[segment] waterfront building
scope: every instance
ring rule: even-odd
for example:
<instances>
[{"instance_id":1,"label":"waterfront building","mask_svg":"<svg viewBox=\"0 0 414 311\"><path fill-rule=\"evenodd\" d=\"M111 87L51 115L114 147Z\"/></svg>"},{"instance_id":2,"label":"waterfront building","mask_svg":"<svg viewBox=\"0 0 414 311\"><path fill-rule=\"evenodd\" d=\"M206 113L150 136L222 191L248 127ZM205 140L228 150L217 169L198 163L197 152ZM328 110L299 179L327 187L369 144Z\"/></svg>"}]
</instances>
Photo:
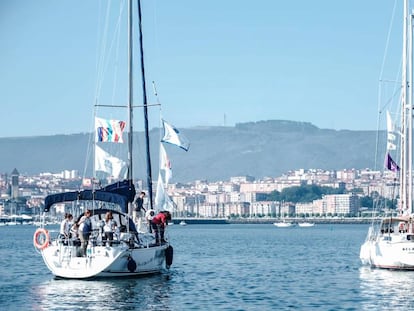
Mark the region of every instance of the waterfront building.
<instances>
[{"instance_id":1,"label":"waterfront building","mask_svg":"<svg viewBox=\"0 0 414 311\"><path fill-rule=\"evenodd\" d=\"M326 201L326 213L333 215L339 215L358 214L360 206L359 202L359 197L354 194L334 194L332 195L325 195L322 199Z\"/></svg>"}]
</instances>

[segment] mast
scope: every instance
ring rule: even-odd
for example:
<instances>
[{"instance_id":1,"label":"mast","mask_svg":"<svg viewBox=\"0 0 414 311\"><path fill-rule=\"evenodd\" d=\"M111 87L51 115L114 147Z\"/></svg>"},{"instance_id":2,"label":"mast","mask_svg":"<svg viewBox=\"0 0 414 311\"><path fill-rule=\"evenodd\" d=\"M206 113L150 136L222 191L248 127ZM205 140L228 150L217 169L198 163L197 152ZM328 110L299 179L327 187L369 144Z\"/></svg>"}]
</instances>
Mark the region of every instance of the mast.
<instances>
[{"instance_id":1,"label":"mast","mask_svg":"<svg viewBox=\"0 0 414 311\"><path fill-rule=\"evenodd\" d=\"M411 213L411 210L407 210L411 205L408 200L408 184L407 186L408 178L409 166L407 154L408 147L407 142L408 142L407 113L407 108L408 104L407 99L408 95L407 58L408 54L407 50L408 20L408 0L404 0L403 11L403 41L402 70L402 84L401 107L401 144L400 146L401 150L400 161L401 165L400 174L400 197L401 213L404 214Z\"/></svg>"},{"instance_id":2,"label":"mast","mask_svg":"<svg viewBox=\"0 0 414 311\"><path fill-rule=\"evenodd\" d=\"M133 24L132 19L133 7L132 0L129 0L128 11L128 65L128 88L129 92L128 97L128 121L129 125L128 136L128 173L127 177L130 183L133 183L133 129ZM132 215L131 203L129 203L128 214Z\"/></svg>"},{"instance_id":3,"label":"mast","mask_svg":"<svg viewBox=\"0 0 414 311\"><path fill-rule=\"evenodd\" d=\"M141 65L142 87L143 99L144 121L145 129L146 154L147 170L147 180L150 204L150 208L153 209L153 200L152 177L151 161L150 152L149 138L148 115L148 107L146 89L144 59L143 44L142 25L141 6L141 2L142 1L138 0L138 12L139 34L140 51Z\"/></svg>"},{"instance_id":4,"label":"mast","mask_svg":"<svg viewBox=\"0 0 414 311\"><path fill-rule=\"evenodd\" d=\"M408 144L408 185L408 203L407 207L410 214L414 213L413 208L413 92L412 88L413 74L413 14L410 12L409 17L408 42L408 60L407 62L408 66L407 75L408 73L407 86L407 90L408 94L407 99L407 108L408 126L407 136Z\"/></svg>"}]
</instances>

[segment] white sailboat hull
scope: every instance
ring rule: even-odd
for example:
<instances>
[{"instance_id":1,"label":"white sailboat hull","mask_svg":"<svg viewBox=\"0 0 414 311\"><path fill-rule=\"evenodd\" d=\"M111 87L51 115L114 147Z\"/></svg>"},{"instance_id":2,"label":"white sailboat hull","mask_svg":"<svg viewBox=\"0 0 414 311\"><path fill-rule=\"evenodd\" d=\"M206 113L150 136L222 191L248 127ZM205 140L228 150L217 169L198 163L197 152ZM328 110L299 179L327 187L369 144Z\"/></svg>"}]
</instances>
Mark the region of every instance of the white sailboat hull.
<instances>
[{"instance_id":1,"label":"white sailboat hull","mask_svg":"<svg viewBox=\"0 0 414 311\"><path fill-rule=\"evenodd\" d=\"M302 222L304 223L301 223L297 224L300 226L298 227L313 227L314 225L314 223Z\"/></svg>"},{"instance_id":2,"label":"white sailboat hull","mask_svg":"<svg viewBox=\"0 0 414 311\"><path fill-rule=\"evenodd\" d=\"M368 265L374 268L392 269L401 270L414 270L414 240L408 240L407 237L411 238L412 235L402 234L394 234L390 235L385 235L379 236L374 240L368 240L361 246L360 253L360 259L363 265Z\"/></svg>"},{"instance_id":3,"label":"white sailboat hull","mask_svg":"<svg viewBox=\"0 0 414 311\"><path fill-rule=\"evenodd\" d=\"M284 222L280 222L282 223L274 223L275 226L278 227L282 228L287 227L291 227L292 225L292 223Z\"/></svg>"},{"instance_id":4,"label":"white sailboat hull","mask_svg":"<svg viewBox=\"0 0 414 311\"><path fill-rule=\"evenodd\" d=\"M122 244L110 247L108 246L94 246L90 248L90 253L85 257L78 257L78 247L74 246L66 246L62 244L56 244L47 247L41 251L42 256L45 263L49 269L55 276L63 278L82 279L100 277L119 277L158 273L166 268L166 257L165 252L169 244L157 246L152 246L137 248L129 248L127 244Z\"/></svg>"}]
</instances>

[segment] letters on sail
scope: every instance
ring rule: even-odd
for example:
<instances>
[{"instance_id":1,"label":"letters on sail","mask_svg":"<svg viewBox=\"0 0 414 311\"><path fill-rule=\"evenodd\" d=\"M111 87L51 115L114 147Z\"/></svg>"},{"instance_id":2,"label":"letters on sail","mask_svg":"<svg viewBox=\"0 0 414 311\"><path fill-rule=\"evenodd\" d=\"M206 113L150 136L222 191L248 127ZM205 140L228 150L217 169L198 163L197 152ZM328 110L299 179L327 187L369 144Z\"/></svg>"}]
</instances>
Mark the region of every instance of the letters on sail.
<instances>
[{"instance_id":1,"label":"letters on sail","mask_svg":"<svg viewBox=\"0 0 414 311\"><path fill-rule=\"evenodd\" d=\"M395 138L396 140L395 130L390 113L387 109L386 113L387 121L387 150L396 150L396 149Z\"/></svg>"},{"instance_id":2,"label":"letters on sail","mask_svg":"<svg viewBox=\"0 0 414 311\"><path fill-rule=\"evenodd\" d=\"M164 135L161 141L175 145L185 150L186 151L188 151L190 144L188 139L181 133L175 127L164 120L162 120L164 131Z\"/></svg>"}]
</instances>

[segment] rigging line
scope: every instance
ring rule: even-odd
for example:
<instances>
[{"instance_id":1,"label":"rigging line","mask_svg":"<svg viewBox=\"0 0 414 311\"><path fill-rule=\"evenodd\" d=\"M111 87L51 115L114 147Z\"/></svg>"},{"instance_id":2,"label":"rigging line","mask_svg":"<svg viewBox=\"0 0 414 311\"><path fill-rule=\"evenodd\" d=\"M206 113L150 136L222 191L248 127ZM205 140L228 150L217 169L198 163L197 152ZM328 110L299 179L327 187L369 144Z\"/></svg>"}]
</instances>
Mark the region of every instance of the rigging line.
<instances>
[{"instance_id":1,"label":"rigging line","mask_svg":"<svg viewBox=\"0 0 414 311\"><path fill-rule=\"evenodd\" d=\"M382 79L384 69L385 65L385 61L387 57L389 45L391 34L392 26L394 22L395 15L397 3L397 0L395 0L394 3L393 10L391 15L391 19L387 35L386 44L385 46L383 59L380 72L380 79Z\"/></svg>"},{"instance_id":2,"label":"rigging line","mask_svg":"<svg viewBox=\"0 0 414 311\"><path fill-rule=\"evenodd\" d=\"M379 111L380 114L384 111L385 107L389 105L398 94L399 96L399 92L401 88L401 84L399 89L394 90L393 94L392 95L385 103L381 108Z\"/></svg>"},{"instance_id":3,"label":"rigging line","mask_svg":"<svg viewBox=\"0 0 414 311\"><path fill-rule=\"evenodd\" d=\"M391 19L387 35L386 44L384 50L383 59L381 67L379 80L381 80L383 75L385 64L386 57L387 57L390 39L392 27L394 21L395 15L396 10L397 0L395 0L394 3L393 10L391 15ZM374 168L377 169L377 160L379 140L380 118L380 113L378 114L377 123L377 129L376 144L375 151L374 164ZM378 91L378 96L377 111L380 111L381 101L381 93L382 89L380 84Z\"/></svg>"},{"instance_id":4,"label":"rigging line","mask_svg":"<svg viewBox=\"0 0 414 311\"><path fill-rule=\"evenodd\" d=\"M96 81L95 98L95 102L99 101L98 100L102 84L103 78L104 67L105 53L104 53L108 36L108 30L110 6L110 1L107 2L106 12L104 20L103 32L101 34L101 27L102 21L99 20L98 25L98 41L96 45L97 46L96 57L97 61L96 68ZM100 39L100 44L98 43ZM97 56L100 55L100 57Z\"/></svg>"},{"instance_id":5,"label":"rigging line","mask_svg":"<svg viewBox=\"0 0 414 311\"><path fill-rule=\"evenodd\" d=\"M154 104L159 106L159 115L160 117L158 123L159 121L159 139L161 142L162 132L162 109L158 95L158 94L155 83L156 82L152 81L154 95L156 99L156 104Z\"/></svg>"},{"instance_id":6,"label":"rigging line","mask_svg":"<svg viewBox=\"0 0 414 311\"><path fill-rule=\"evenodd\" d=\"M98 107L107 107L124 108L129 108L128 106L122 105L116 105L100 104L96 104L93 106ZM144 107L144 105L133 105L132 108L140 108ZM145 106L158 106L161 104L148 104Z\"/></svg>"},{"instance_id":7,"label":"rigging line","mask_svg":"<svg viewBox=\"0 0 414 311\"><path fill-rule=\"evenodd\" d=\"M162 162L161 157L162 133L163 128L162 127L162 112L161 105L159 100L158 93L156 88L155 81L152 81L153 90L156 101L159 106L159 116L160 116L158 121L159 123L159 139L158 139L160 143L158 146L159 149L158 152L159 157L158 162L158 170L159 174L158 175L158 179L159 179L162 177L160 176L161 172L161 164ZM158 185L157 187L157 192L158 190Z\"/></svg>"},{"instance_id":8,"label":"rigging line","mask_svg":"<svg viewBox=\"0 0 414 311\"><path fill-rule=\"evenodd\" d=\"M108 69L108 65L111 58L105 56L111 54L113 49L115 45L115 41L117 41L119 47L119 42L121 23L122 16L124 9L125 2L122 2L119 11L118 17L116 23L114 32L112 38L116 38L119 40L112 39L109 48L107 48L107 39L109 36L108 32L109 26L109 17L110 9L109 5L110 1L109 0L106 15L105 29L102 42L101 48L102 54L101 52L101 57L99 63L100 63L98 75L98 84L96 92L96 97L98 98L102 88L104 76Z\"/></svg>"},{"instance_id":9,"label":"rigging line","mask_svg":"<svg viewBox=\"0 0 414 311\"><path fill-rule=\"evenodd\" d=\"M95 66L96 74L96 79L95 92L93 101L96 103L98 101L100 86L102 82L101 75L101 70L104 58L103 48L106 44L106 35L108 27L109 5L109 0L107 3L105 16L104 21L102 22L101 18L103 10L103 7L99 1L98 15L96 47L95 56L96 54L96 62ZM83 174L82 175L85 179L88 166L88 160L92 153L92 157L94 157L94 148L91 148L92 142L95 138L95 117L97 112L95 107L92 112L92 120L90 123L91 125L89 133L89 137L87 147L85 158ZM92 165L93 177L95 174L94 164ZM103 28L101 26L103 22L104 24ZM105 30L101 33L102 28ZM92 163L94 163L94 159L92 159ZM98 43L101 42L101 44Z\"/></svg>"},{"instance_id":10,"label":"rigging line","mask_svg":"<svg viewBox=\"0 0 414 311\"><path fill-rule=\"evenodd\" d=\"M115 35L117 43L116 44L115 58L114 73L114 77L112 94L112 98L111 103L114 103L115 101L115 97L117 85L118 75L119 54L120 46L120 32L121 24L119 19L116 29ZM123 7L120 7L119 17L120 16L122 15Z\"/></svg>"}]
</instances>

